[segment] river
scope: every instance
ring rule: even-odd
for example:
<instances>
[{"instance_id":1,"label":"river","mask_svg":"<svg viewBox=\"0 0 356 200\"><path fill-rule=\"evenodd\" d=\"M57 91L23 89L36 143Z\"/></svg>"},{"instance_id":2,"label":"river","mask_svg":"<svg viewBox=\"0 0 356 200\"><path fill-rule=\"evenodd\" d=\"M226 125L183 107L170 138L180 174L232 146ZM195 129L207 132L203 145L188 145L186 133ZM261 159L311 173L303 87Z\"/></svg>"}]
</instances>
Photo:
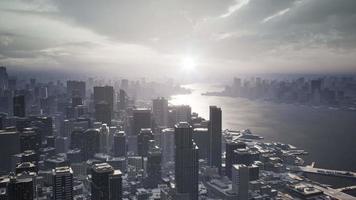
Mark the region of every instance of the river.
<instances>
[{"instance_id":1,"label":"river","mask_svg":"<svg viewBox=\"0 0 356 200\"><path fill-rule=\"evenodd\" d=\"M221 86L204 84L193 84L183 86L192 90L191 94L177 95L171 96L170 103L174 105L186 104L192 106L192 111L207 119L209 116L209 105L216 105L222 108L223 124L223 129L249 129L254 133L264 137L266 141L272 141L288 143L305 150L310 154L304 158L309 163L316 161L315 166L323 168L346 170L356 171L356 111L351 111L339 110L324 108L317 108L309 106L286 104L280 104L256 100L250 100L242 98L236 98L216 96L203 96L202 93L209 91L218 91L223 89Z\"/></svg>"}]
</instances>

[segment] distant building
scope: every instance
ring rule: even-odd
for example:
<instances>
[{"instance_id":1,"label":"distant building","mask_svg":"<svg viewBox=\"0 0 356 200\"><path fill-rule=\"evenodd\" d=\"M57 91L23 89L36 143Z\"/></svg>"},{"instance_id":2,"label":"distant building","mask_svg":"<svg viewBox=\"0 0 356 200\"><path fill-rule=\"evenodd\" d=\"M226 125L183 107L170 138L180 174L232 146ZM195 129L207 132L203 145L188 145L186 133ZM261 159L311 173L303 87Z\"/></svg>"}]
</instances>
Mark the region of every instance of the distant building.
<instances>
[{"instance_id":1,"label":"distant building","mask_svg":"<svg viewBox=\"0 0 356 200\"><path fill-rule=\"evenodd\" d=\"M73 198L73 172L71 168L67 166L63 167L58 167L54 169L53 170L53 194L54 200L72 200Z\"/></svg>"},{"instance_id":2,"label":"distant building","mask_svg":"<svg viewBox=\"0 0 356 200\"><path fill-rule=\"evenodd\" d=\"M111 108L109 104L103 101L102 101L95 104L95 118L97 122L101 122L108 125L111 125L111 119L112 117L111 112Z\"/></svg>"},{"instance_id":3,"label":"distant building","mask_svg":"<svg viewBox=\"0 0 356 200\"><path fill-rule=\"evenodd\" d=\"M158 126L167 126L168 124L168 100L164 98L156 98L158 99L153 99L152 104L152 108L153 116Z\"/></svg>"},{"instance_id":4,"label":"distant building","mask_svg":"<svg viewBox=\"0 0 356 200\"><path fill-rule=\"evenodd\" d=\"M92 158L93 158L94 154L99 152L100 146L100 133L98 129L89 129L84 132L84 134L83 141L81 149L82 151L84 160L86 160Z\"/></svg>"},{"instance_id":5,"label":"distant building","mask_svg":"<svg viewBox=\"0 0 356 200\"><path fill-rule=\"evenodd\" d=\"M187 122L190 123L191 121L191 107L188 105L180 105L178 106L174 106L173 108L175 115L175 123L183 122Z\"/></svg>"},{"instance_id":6,"label":"distant building","mask_svg":"<svg viewBox=\"0 0 356 200\"><path fill-rule=\"evenodd\" d=\"M100 87L102 86L98 86L94 87L94 103L95 105L101 102L104 102L108 104L110 112L110 117L113 113L114 103L114 90L112 86L106 86Z\"/></svg>"},{"instance_id":7,"label":"distant building","mask_svg":"<svg viewBox=\"0 0 356 200\"><path fill-rule=\"evenodd\" d=\"M99 200L118 200L122 199L122 174L120 170L114 170L112 166L107 163L102 163L98 164L94 164L92 167L91 172L92 179L91 182L91 187L92 199Z\"/></svg>"},{"instance_id":8,"label":"distant building","mask_svg":"<svg viewBox=\"0 0 356 200\"><path fill-rule=\"evenodd\" d=\"M26 113L25 96L23 95L20 95L13 97L13 115L19 117L25 117Z\"/></svg>"},{"instance_id":9,"label":"distant building","mask_svg":"<svg viewBox=\"0 0 356 200\"><path fill-rule=\"evenodd\" d=\"M151 110L147 109L136 109L134 110L133 111L133 120L132 135L137 135L140 133L141 129L146 128L151 128Z\"/></svg>"},{"instance_id":10,"label":"distant building","mask_svg":"<svg viewBox=\"0 0 356 200\"><path fill-rule=\"evenodd\" d=\"M161 168L162 154L160 150L157 146L155 146L148 151L147 160L147 183L146 183L149 188L156 188L160 182L161 180Z\"/></svg>"},{"instance_id":11,"label":"distant building","mask_svg":"<svg viewBox=\"0 0 356 200\"><path fill-rule=\"evenodd\" d=\"M84 99L86 96L86 83L83 81L82 81L71 80L67 81L67 93L68 97L81 97L79 98Z\"/></svg>"},{"instance_id":12,"label":"distant building","mask_svg":"<svg viewBox=\"0 0 356 200\"><path fill-rule=\"evenodd\" d=\"M170 128L168 128L162 130L161 139L162 156L162 164L164 165L170 162L174 161L174 144L175 146L174 139L174 129Z\"/></svg>"},{"instance_id":13,"label":"distant building","mask_svg":"<svg viewBox=\"0 0 356 200\"><path fill-rule=\"evenodd\" d=\"M189 196L189 199L193 200L197 200L198 198L199 166L198 160L199 155L198 154L199 149L195 144L192 139L193 130L189 123L185 122L179 122L175 127L175 172L176 190L179 195L185 195Z\"/></svg>"},{"instance_id":14,"label":"distant building","mask_svg":"<svg viewBox=\"0 0 356 200\"><path fill-rule=\"evenodd\" d=\"M113 141L113 153L115 157L126 157L127 153L127 148L126 135L124 131L117 132L119 133L114 134Z\"/></svg>"},{"instance_id":15,"label":"distant building","mask_svg":"<svg viewBox=\"0 0 356 200\"><path fill-rule=\"evenodd\" d=\"M138 136L137 137L137 145L138 155L140 156L147 157L149 148L149 141L154 139L154 137L151 129L149 128L142 128Z\"/></svg>"}]
</instances>

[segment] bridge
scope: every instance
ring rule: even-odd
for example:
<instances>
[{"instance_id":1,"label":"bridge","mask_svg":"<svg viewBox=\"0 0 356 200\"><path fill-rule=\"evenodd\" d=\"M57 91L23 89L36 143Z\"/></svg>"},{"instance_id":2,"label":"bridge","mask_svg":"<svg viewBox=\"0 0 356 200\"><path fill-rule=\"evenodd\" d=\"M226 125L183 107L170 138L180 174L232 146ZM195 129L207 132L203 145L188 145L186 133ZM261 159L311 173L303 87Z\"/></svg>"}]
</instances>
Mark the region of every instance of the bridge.
<instances>
[{"instance_id":1,"label":"bridge","mask_svg":"<svg viewBox=\"0 0 356 200\"><path fill-rule=\"evenodd\" d=\"M356 185L352 186L349 186L341 188L338 188L337 190L342 192L346 192L356 190Z\"/></svg>"}]
</instances>

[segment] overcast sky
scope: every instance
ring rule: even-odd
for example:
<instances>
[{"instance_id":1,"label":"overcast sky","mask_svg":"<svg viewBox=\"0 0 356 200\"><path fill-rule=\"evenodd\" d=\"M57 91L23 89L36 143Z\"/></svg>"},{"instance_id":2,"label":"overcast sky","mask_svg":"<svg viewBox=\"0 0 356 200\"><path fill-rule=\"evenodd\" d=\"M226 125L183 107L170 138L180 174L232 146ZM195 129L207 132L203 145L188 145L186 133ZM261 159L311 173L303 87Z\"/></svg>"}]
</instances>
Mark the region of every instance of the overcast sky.
<instances>
[{"instance_id":1,"label":"overcast sky","mask_svg":"<svg viewBox=\"0 0 356 200\"><path fill-rule=\"evenodd\" d=\"M0 0L0 64L12 68L31 70L42 70L79 72L116 74L122 76L167 76L179 74L184 70L189 74L200 74L230 78L232 74L253 73L356 73L356 0L104 0ZM187 61L190 66L186 69Z\"/></svg>"}]
</instances>

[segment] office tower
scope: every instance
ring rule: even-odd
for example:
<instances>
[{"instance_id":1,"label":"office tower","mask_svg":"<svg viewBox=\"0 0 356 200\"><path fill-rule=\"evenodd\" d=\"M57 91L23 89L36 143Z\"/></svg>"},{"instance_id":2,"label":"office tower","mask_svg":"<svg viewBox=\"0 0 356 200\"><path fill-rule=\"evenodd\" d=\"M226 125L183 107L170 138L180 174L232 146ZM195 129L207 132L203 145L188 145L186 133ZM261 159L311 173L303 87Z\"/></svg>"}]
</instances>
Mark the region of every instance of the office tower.
<instances>
[{"instance_id":1,"label":"office tower","mask_svg":"<svg viewBox=\"0 0 356 200\"><path fill-rule=\"evenodd\" d=\"M110 139L109 136L110 138L109 128L106 124L102 124L101 128L100 129L100 151L98 152L104 153L105 153L105 154L110 152L111 145L109 144L111 144L109 140Z\"/></svg>"},{"instance_id":2,"label":"office tower","mask_svg":"<svg viewBox=\"0 0 356 200\"><path fill-rule=\"evenodd\" d=\"M184 122L190 122L191 120L191 107L188 105L182 105L178 106L174 106L173 108L175 113L175 123Z\"/></svg>"},{"instance_id":3,"label":"office tower","mask_svg":"<svg viewBox=\"0 0 356 200\"><path fill-rule=\"evenodd\" d=\"M11 170L11 157L12 155L20 153L20 140L19 133L17 132L5 131L1 130L3 131L0 131L0 147L5 147L0 152L0 162L1 160L0 168L0 172L7 172Z\"/></svg>"},{"instance_id":4,"label":"office tower","mask_svg":"<svg viewBox=\"0 0 356 200\"><path fill-rule=\"evenodd\" d=\"M91 173L92 178L91 183L91 187L92 199L99 200L117 200L122 199L122 174L120 170L115 170L112 166L107 163L98 163L100 164L95 164L92 166Z\"/></svg>"},{"instance_id":5,"label":"office tower","mask_svg":"<svg viewBox=\"0 0 356 200\"><path fill-rule=\"evenodd\" d=\"M176 189L177 193L182 194L188 194L191 200L198 200L198 173L199 169L198 156L198 147L194 143L192 139L193 130L189 123L185 122L179 122L175 127L175 173Z\"/></svg>"},{"instance_id":6,"label":"office tower","mask_svg":"<svg viewBox=\"0 0 356 200\"><path fill-rule=\"evenodd\" d=\"M67 166L63 166L65 167L57 167L52 171L53 181L53 196L54 200L72 200L74 195L73 194L73 172L71 168Z\"/></svg>"},{"instance_id":7,"label":"office tower","mask_svg":"<svg viewBox=\"0 0 356 200\"><path fill-rule=\"evenodd\" d=\"M13 174L10 174L9 179L9 181L7 185L8 199L9 200L33 200L34 198L34 185L33 178L31 177L27 177L17 176Z\"/></svg>"},{"instance_id":8,"label":"office tower","mask_svg":"<svg viewBox=\"0 0 356 200\"><path fill-rule=\"evenodd\" d=\"M114 106L114 90L112 86L106 86L100 87L102 86L98 86L94 87L94 104L97 104L101 102L104 102L108 104L110 112L110 116L112 115Z\"/></svg>"},{"instance_id":9,"label":"office tower","mask_svg":"<svg viewBox=\"0 0 356 200\"><path fill-rule=\"evenodd\" d=\"M68 137L56 137L55 139L55 143L56 153L65 153L69 150L70 146L70 142Z\"/></svg>"},{"instance_id":10,"label":"office tower","mask_svg":"<svg viewBox=\"0 0 356 200\"><path fill-rule=\"evenodd\" d=\"M44 140L46 136L52 136L53 134L53 121L51 117L32 117L32 116L30 117L31 125L38 128L41 134L41 140Z\"/></svg>"},{"instance_id":11,"label":"office tower","mask_svg":"<svg viewBox=\"0 0 356 200\"><path fill-rule=\"evenodd\" d=\"M142 128L138 136L137 137L137 143L138 155L140 156L147 157L148 152L149 148L149 141L154 139L154 137L151 129L149 128Z\"/></svg>"},{"instance_id":12,"label":"office tower","mask_svg":"<svg viewBox=\"0 0 356 200\"><path fill-rule=\"evenodd\" d=\"M199 158L207 160L209 151L210 140L209 139L209 132L207 128L194 128L193 135L194 142L196 143L199 148Z\"/></svg>"},{"instance_id":13,"label":"office tower","mask_svg":"<svg viewBox=\"0 0 356 200\"><path fill-rule=\"evenodd\" d=\"M82 142L83 144L84 130L85 129L79 128L75 128L70 135L71 140L70 141L70 148L73 149L77 149L75 148L81 149L83 145Z\"/></svg>"},{"instance_id":14,"label":"office tower","mask_svg":"<svg viewBox=\"0 0 356 200\"><path fill-rule=\"evenodd\" d=\"M168 128L162 130L161 139L161 145L163 157L162 160L163 160L162 164L164 165L170 162L174 161L174 129L170 128Z\"/></svg>"},{"instance_id":15,"label":"office tower","mask_svg":"<svg viewBox=\"0 0 356 200\"><path fill-rule=\"evenodd\" d=\"M239 200L248 200L249 180L249 170L247 166L245 165L233 165L232 170L232 188L233 192L237 194Z\"/></svg>"},{"instance_id":16,"label":"office tower","mask_svg":"<svg viewBox=\"0 0 356 200\"><path fill-rule=\"evenodd\" d=\"M221 167L222 161L221 154L222 134L222 113L221 108L219 108L215 106L210 106L210 117L208 129L209 131L209 147L208 162L210 166L213 166L219 169L219 172L221 172Z\"/></svg>"},{"instance_id":17,"label":"office tower","mask_svg":"<svg viewBox=\"0 0 356 200\"><path fill-rule=\"evenodd\" d=\"M74 97L81 97L79 98L84 99L86 96L86 83L84 81L80 81L71 80L67 81L67 94L69 98Z\"/></svg>"},{"instance_id":18,"label":"office tower","mask_svg":"<svg viewBox=\"0 0 356 200\"><path fill-rule=\"evenodd\" d=\"M122 79L121 82L121 87L119 87L125 91L128 91L129 87L129 81L126 79Z\"/></svg>"},{"instance_id":19,"label":"office tower","mask_svg":"<svg viewBox=\"0 0 356 200\"><path fill-rule=\"evenodd\" d=\"M20 151L23 152L27 150L32 150L38 153L41 146L41 136L38 128L25 128L24 131L20 132L19 137L20 135Z\"/></svg>"},{"instance_id":20,"label":"office tower","mask_svg":"<svg viewBox=\"0 0 356 200\"><path fill-rule=\"evenodd\" d=\"M127 106L127 98L128 98L125 90L121 89L120 88L119 97L119 109L121 110L125 110Z\"/></svg>"},{"instance_id":21,"label":"office tower","mask_svg":"<svg viewBox=\"0 0 356 200\"><path fill-rule=\"evenodd\" d=\"M8 88L8 76L7 72L6 67L1 66L0 69L0 93L4 91Z\"/></svg>"},{"instance_id":22,"label":"office tower","mask_svg":"<svg viewBox=\"0 0 356 200\"><path fill-rule=\"evenodd\" d=\"M126 140L126 135L124 131L120 131L114 135L113 148L113 155L116 157L126 157L126 151L127 147Z\"/></svg>"},{"instance_id":23,"label":"office tower","mask_svg":"<svg viewBox=\"0 0 356 200\"><path fill-rule=\"evenodd\" d=\"M89 129L84 132L84 134L83 141L81 149L82 151L84 160L87 160L93 157L95 153L98 153L100 148L100 133L98 129Z\"/></svg>"},{"instance_id":24,"label":"office tower","mask_svg":"<svg viewBox=\"0 0 356 200\"><path fill-rule=\"evenodd\" d=\"M146 183L149 188L156 188L159 183L160 183L161 177L161 165L162 155L160 149L156 146L155 146L149 150L147 158L147 174L148 176L146 180L147 180L147 183Z\"/></svg>"},{"instance_id":25,"label":"office tower","mask_svg":"<svg viewBox=\"0 0 356 200\"><path fill-rule=\"evenodd\" d=\"M164 98L157 98L152 101L152 108L153 116L157 125L160 126L167 126L168 124L168 100Z\"/></svg>"},{"instance_id":26,"label":"office tower","mask_svg":"<svg viewBox=\"0 0 356 200\"><path fill-rule=\"evenodd\" d=\"M23 95L19 95L14 97L13 98L13 115L19 117L25 117L26 113L25 100L25 96Z\"/></svg>"},{"instance_id":27,"label":"office tower","mask_svg":"<svg viewBox=\"0 0 356 200\"><path fill-rule=\"evenodd\" d=\"M246 147L247 148L237 148L233 153L233 157L232 164L238 164L251 165L254 161L258 161L259 159L259 152L255 151L252 150Z\"/></svg>"},{"instance_id":28,"label":"office tower","mask_svg":"<svg viewBox=\"0 0 356 200\"><path fill-rule=\"evenodd\" d=\"M151 128L151 110L147 109L136 109L134 110L133 111L133 120L132 135L137 135L140 133L141 129L146 128Z\"/></svg>"},{"instance_id":29,"label":"office tower","mask_svg":"<svg viewBox=\"0 0 356 200\"><path fill-rule=\"evenodd\" d=\"M249 172L249 179L250 181L254 181L258 179L259 179L259 166L258 166L254 164L248 166Z\"/></svg>"},{"instance_id":30,"label":"office tower","mask_svg":"<svg viewBox=\"0 0 356 200\"><path fill-rule=\"evenodd\" d=\"M112 117L111 113L111 109L109 104L105 102L101 101L101 102L95 104L95 118L97 122L101 122L105 124L111 125L111 117Z\"/></svg>"},{"instance_id":31,"label":"office tower","mask_svg":"<svg viewBox=\"0 0 356 200\"><path fill-rule=\"evenodd\" d=\"M73 97L71 98L72 106L73 107L77 107L75 106L83 105L83 99L80 97Z\"/></svg>"},{"instance_id":32,"label":"office tower","mask_svg":"<svg viewBox=\"0 0 356 200\"><path fill-rule=\"evenodd\" d=\"M231 173L232 165L235 164L236 164L234 160L234 151L239 148L242 149L246 148L246 144L242 142L227 141L226 144L226 151L225 166L225 170L226 176L230 178L231 180Z\"/></svg>"}]
</instances>

